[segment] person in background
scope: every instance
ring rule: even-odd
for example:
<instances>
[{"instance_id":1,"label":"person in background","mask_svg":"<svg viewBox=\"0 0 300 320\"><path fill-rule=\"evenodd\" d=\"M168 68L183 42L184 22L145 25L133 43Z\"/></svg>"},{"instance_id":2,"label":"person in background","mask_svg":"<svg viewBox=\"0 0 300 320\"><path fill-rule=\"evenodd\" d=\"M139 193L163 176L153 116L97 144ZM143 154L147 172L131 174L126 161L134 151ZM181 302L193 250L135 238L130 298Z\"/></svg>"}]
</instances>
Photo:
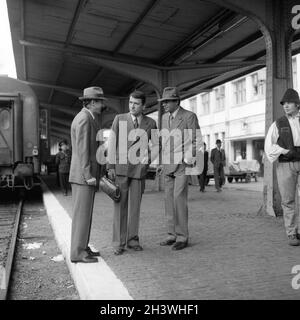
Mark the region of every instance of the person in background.
<instances>
[{"instance_id":1,"label":"person in background","mask_svg":"<svg viewBox=\"0 0 300 320\"><path fill-rule=\"evenodd\" d=\"M221 192L222 190L221 188L225 181L224 167L225 165L226 158L224 149L221 148L222 143L220 139L216 139L216 148L212 149L210 159L213 164L215 185L217 192Z\"/></svg>"},{"instance_id":2,"label":"person in background","mask_svg":"<svg viewBox=\"0 0 300 320\"><path fill-rule=\"evenodd\" d=\"M298 197L297 186L300 170L300 131L299 112L300 102L298 92L290 88L285 93L281 101L285 115L273 122L268 131L265 141L265 154L267 159L272 163L278 160L276 164L278 185L281 197L281 204L283 212L284 223L289 245L294 246L299 246L300 232L299 210L295 204L296 194Z\"/></svg>"},{"instance_id":3,"label":"person in background","mask_svg":"<svg viewBox=\"0 0 300 320\"><path fill-rule=\"evenodd\" d=\"M206 143L203 143L204 147L204 165L202 173L199 175L198 176L199 183L200 187L200 192L205 192L205 188L207 172L208 170L208 152L206 150Z\"/></svg>"},{"instance_id":4,"label":"person in background","mask_svg":"<svg viewBox=\"0 0 300 320\"><path fill-rule=\"evenodd\" d=\"M59 144L60 151L56 154L56 158L55 160L56 164L58 167L59 180L60 186L64 195L67 196L68 191L69 187L69 181L68 183L69 178L69 174L71 161L71 153L69 149L69 145L67 141L66 140L62 140Z\"/></svg>"}]
</instances>

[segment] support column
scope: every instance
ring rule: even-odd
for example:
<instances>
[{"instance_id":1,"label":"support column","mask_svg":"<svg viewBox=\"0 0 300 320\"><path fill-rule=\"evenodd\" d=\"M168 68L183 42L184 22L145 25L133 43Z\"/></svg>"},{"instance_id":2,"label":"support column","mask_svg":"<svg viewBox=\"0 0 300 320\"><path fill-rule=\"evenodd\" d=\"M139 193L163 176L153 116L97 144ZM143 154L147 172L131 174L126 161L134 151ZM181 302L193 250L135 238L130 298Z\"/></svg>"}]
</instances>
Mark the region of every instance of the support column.
<instances>
[{"instance_id":1,"label":"support column","mask_svg":"<svg viewBox=\"0 0 300 320\"><path fill-rule=\"evenodd\" d=\"M280 101L285 91L288 87L292 87L292 72L291 49L291 43L293 31L291 28L291 4L280 0L268 1L266 13L265 30L262 29L266 39L266 61L267 73L266 96L266 133L273 122L278 118L283 115L283 110ZM264 202L261 211L272 216L277 216L282 215L281 199L278 187L275 165L270 163L266 158L264 170Z\"/></svg>"},{"instance_id":2,"label":"support column","mask_svg":"<svg viewBox=\"0 0 300 320\"><path fill-rule=\"evenodd\" d=\"M163 90L165 87L169 86L168 75L168 71L164 70L161 71L161 76L160 93L159 91L160 96L162 96ZM159 102L158 111L158 127L160 131L162 127L162 117L164 112L163 109L162 104L163 103ZM164 190L164 182L163 175L161 175L156 181L155 190L160 191ZM159 163L161 163L161 155L160 153L159 159Z\"/></svg>"},{"instance_id":3,"label":"support column","mask_svg":"<svg viewBox=\"0 0 300 320\"><path fill-rule=\"evenodd\" d=\"M247 139L246 142L246 159L248 160L252 160L253 158L253 141L251 139Z\"/></svg>"}]
</instances>

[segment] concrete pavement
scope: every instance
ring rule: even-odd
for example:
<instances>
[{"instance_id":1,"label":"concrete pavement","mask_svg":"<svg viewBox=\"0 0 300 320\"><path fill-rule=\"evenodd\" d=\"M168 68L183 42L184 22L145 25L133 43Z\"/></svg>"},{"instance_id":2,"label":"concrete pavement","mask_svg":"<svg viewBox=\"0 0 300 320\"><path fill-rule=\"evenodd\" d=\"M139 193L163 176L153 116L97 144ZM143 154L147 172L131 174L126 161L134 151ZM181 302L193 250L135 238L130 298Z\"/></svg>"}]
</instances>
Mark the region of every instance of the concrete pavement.
<instances>
[{"instance_id":1,"label":"concrete pavement","mask_svg":"<svg viewBox=\"0 0 300 320\"><path fill-rule=\"evenodd\" d=\"M96 193L91 236L91 243L100 251L105 262L127 290L133 299L275 299L300 299L300 292L292 288L291 282L295 275L291 273L293 266L300 265L300 247L288 247L282 219L257 215L262 202L262 194L260 190L263 182L259 182L226 184L222 193L216 193L212 182L207 188L205 193L199 193L199 186L189 186L189 220L190 246L180 251L172 251L170 247L160 247L159 243L165 236L163 200L163 193L151 191L151 182L149 182L142 202L140 228L140 239L145 251L139 252L128 250L121 256L114 256L111 245L113 208L112 201L102 192ZM47 177L45 181L65 210L71 217L72 196L64 197L54 185L55 177Z\"/></svg>"}]
</instances>

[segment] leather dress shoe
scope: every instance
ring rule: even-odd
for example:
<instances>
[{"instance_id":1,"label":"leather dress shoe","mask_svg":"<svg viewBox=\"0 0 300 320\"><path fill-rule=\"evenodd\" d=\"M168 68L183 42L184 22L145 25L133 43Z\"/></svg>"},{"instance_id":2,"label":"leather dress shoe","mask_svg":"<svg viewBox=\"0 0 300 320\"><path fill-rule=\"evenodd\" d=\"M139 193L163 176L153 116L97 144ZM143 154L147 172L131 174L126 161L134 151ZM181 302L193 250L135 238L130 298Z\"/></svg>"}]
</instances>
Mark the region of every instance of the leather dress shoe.
<instances>
[{"instance_id":1,"label":"leather dress shoe","mask_svg":"<svg viewBox=\"0 0 300 320\"><path fill-rule=\"evenodd\" d=\"M187 248L187 242L175 242L175 243L172 248L172 250L180 250L185 248L186 246Z\"/></svg>"},{"instance_id":2,"label":"leather dress shoe","mask_svg":"<svg viewBox=\"0 0 300 320\"><path fill-rule=\"evenodd\" d=\"M169 239L167 240L165 240L161 242L160 243L161 246L167 246L171 245L175 243L175 240Z\"/></svg>"},{"instance_id":3,"label":"leather dress shoe","mask_svg":"<svg viewBox=\"0 0 300 320\"><path fill-rule=\"evenodd\" d=\"M137 245L128 245L126 246L130 249L132 249L136 251L142 251L143 250L142 245L141 247L138 243Z\"/></svg>"},{"instance_id":4,"label":"leather dress shoe","mask_svg":"<svg viewBox=\"0 0 300 320\"><path fill-rule=\"evenodd\" d=\"M98 251L94 252L96 251L92 251L90 247L88 247L87 246L86 251L88 254L89 255L93 257L99 257L100 256L100 252Z\"/></svg>"},{"instance_id":5,"label":"leather dress shoe","mask_svg":"<svg viewBox=\"0 0 300 320\"><path fill-rule=\"evenodd\" d=\"M89 255L87 256L77 260L71 260L71 262L76 263L91 263L98 262L98 259L95 258Z\"/></svg>"},{"instance_id":6,"label":"leather dress shoe","mask_svg":"<svg viewBox=\"0 0 300 320\"><path fill-rule=\"evenodd\" d=\"M114 255L122 255L124 253L125 249L123 248L118 248L114 250Z\"/></svg>"}]
</instances>

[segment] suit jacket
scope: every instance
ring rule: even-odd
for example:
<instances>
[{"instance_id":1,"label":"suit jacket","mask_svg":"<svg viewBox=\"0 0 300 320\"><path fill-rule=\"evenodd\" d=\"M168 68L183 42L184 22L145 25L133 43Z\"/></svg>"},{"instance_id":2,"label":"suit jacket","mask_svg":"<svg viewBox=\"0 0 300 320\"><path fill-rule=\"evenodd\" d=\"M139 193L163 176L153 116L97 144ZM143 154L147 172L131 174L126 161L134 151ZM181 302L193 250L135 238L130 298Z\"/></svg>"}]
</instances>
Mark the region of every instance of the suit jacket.
<instances>
[{"instance_id":1,"label":"suit jacket","mask_svg":"<svg viewBox=\"0 0 300 320\"><path fill-rule=\"evenodd\" d=\"M96 160L96 155L98 143L96 140L96 136L99 129L97 121L93 119L89 111L83 108L75 117L71 125L72 158L71 163L69 178L69 182L78 184L83 185L87 185L86 181L93 177L97 179L97 184L98 186L99 179L100 167Z\"/></svg>"},{"instance_id":2,"label":"suit jacket","mask_svg":"<svg viewBox=\"0 0 300 320\"><path fill-rule=\"evenodd\" d=\"M170 113L165 113L162 118L162 129L167 129L172 132L172 129L175 137L178 133L178 138L166 139L162 141L162 149L163 155L162 159L164 166L164 173L169 174L174 173L182 167L178 163L177 159L181 158L182 163L192 164L191 163L194 157L198 158L196 162L197 166L193 168L188 168L192 170L187 174L200 174L203 170L203 149L202 151L203 143L200 128L196 114L180 107L170 127L169 121ZM164 164L164 154L168 160L168 153L170 156L171 164ZM184 129L191 129L188 135L186 135Z\"/></svg>"},{"instance_id":3,"label":"suit jacket","mask_svg":"<svg viewBox=\"0 0 300 320\"><path fill-rule=\"evenodd\" d=\"M226 159L225 154L224 148L223 150L221 147L220 152L219 152L217 148L213 148L211 152L211 156L210 159L214 166L219 166L221 163L224 167L226 163L225 164Z\"/></svg>"},{"instance_id":4,"label":"suit jacket","mask_svg":"<svg viewBox=\"0 0 300 320\"><path fill-rule=\"evenodd\" d=\"M138 149L137 143L142 141L146 142L146 150L149 150L149 140L151 140L153 147L158 146L158 137L154 138L155 133L150 131L157 128L155 121L151 118L143 115L139 128L139 129L144 130L144 134L140 135L132 136L134 132L134 124L130 113L116 115L111 128L111 133L108 140L108 162L107 169L115 169L117 175L125 176L137 179L142 179L146 176L149 164L144 164L138 163L134 164L129 161L128 157L130 153L130 149L134 150L135 146ZM120 121L122 126L123 129L120 128ZM127 143L127 146L124 144ZM150 154L149 159L150 161Z\"/></svg>"}]
</instances>

